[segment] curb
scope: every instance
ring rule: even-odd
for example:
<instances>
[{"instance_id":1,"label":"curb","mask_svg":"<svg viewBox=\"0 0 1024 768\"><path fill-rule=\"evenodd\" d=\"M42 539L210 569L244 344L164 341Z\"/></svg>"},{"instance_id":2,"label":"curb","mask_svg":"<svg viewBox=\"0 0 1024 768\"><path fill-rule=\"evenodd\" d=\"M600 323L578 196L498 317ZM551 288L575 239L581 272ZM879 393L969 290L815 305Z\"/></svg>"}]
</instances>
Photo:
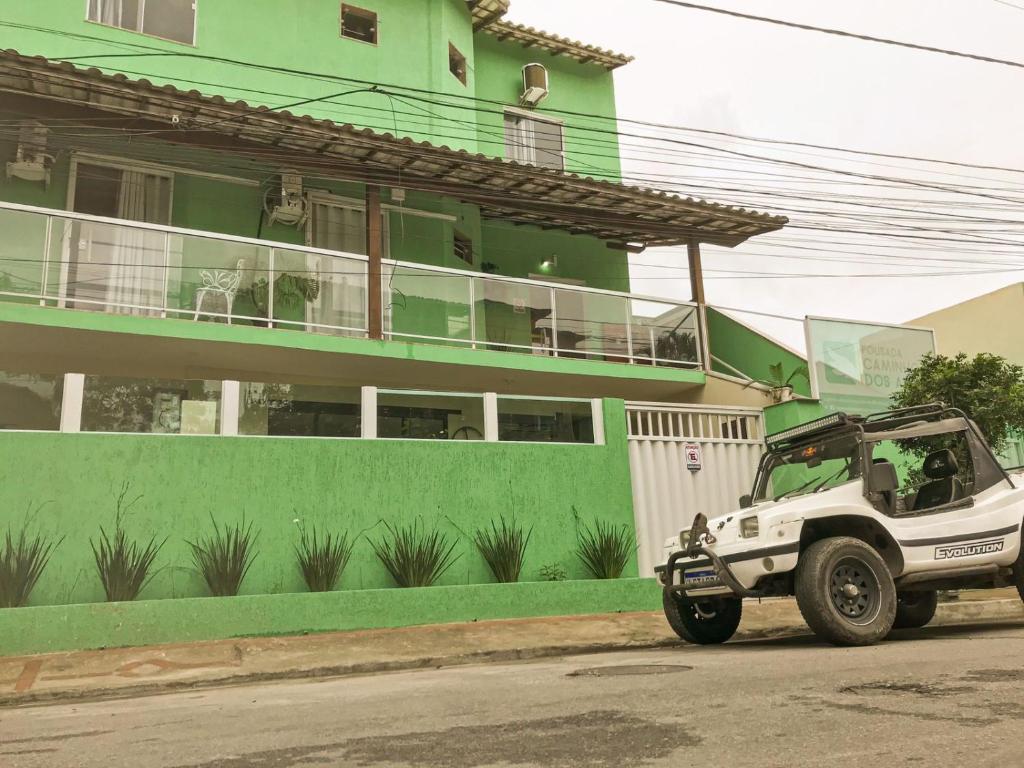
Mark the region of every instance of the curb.
<instances>
[{"instance_id":1,"label":"curb","mask_svg":"<svg viewBox=\"0 0 1024 768\"><path fill-rule=\"evenodd\" d=\"M266 682L338 678L382 673L433 669L487 663L502 663L533 660L568 655L584 655L627 650L639 650L678 647L685 644L675 639L621 640L579 645L554 645L498 651L487 651L395 661L367 662L357 664L287 669L278 671L245 673L194 680L152 682L114 688L101 688L0 695L0 708L71 702L103 701L208 689L240 686ZM933 625L951 625L1024 620L1024 603L1014 599L942 603L938 607ZM770 627L739 629L733 641L770 639L808 634L808 629L793 605L794 617L785 617Z\"/></svg>"}]
</instances>

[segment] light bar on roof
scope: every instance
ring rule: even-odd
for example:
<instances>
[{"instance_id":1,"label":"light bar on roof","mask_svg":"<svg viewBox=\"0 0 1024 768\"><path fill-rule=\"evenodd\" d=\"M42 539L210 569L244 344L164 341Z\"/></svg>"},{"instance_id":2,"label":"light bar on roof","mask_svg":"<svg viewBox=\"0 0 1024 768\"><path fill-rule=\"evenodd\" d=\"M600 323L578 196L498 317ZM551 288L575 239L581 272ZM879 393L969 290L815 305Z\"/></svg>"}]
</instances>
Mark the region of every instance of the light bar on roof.
<instances>
[{"instance_id":1,"label":"light bar on roof","mask_svg":"<svg viewBox=\"0 0 1024 768\"><path fill-rule=\"evenodd\" d=\"M848 417L845 413L840 412L767 436L766 443L770 446L778 445L798 437L820 431L845 423Z\"/></svg>"}]
</instances>

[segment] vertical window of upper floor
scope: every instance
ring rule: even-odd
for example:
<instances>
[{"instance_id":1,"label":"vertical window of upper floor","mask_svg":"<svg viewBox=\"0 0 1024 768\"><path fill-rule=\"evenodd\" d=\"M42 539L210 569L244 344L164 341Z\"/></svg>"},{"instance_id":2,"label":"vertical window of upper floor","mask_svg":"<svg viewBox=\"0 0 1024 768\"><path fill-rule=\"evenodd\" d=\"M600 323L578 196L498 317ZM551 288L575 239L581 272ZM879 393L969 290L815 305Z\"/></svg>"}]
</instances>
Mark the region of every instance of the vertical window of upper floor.
<instances>
[{"instance_id":1,"label":"vertical window of upper floor","mask_svg":"<svg viewBox=\"0 0 1024 768\"><path fill-rule=\"evenodd\" d=\"M195 45L197 0L88 0L88 20L97 23L166 39L191 45Z\"/></svg>"},{"instance_id":2,"label":"vertical window of upper floor","mask_svg":"<svg viewBox=\"0 0 1024 768\"><path fill-rule=\"evenodd\" d=\"M517 162L561 170L565 168L564 149L564 126L559 122L516 111L506 110L504 117L506 158Z\"/></svg>"},{"instance_id":3,"label":"vertical window of upper floor","mask_svg":"<svg viewBox=\"0 0 1024 768\"><path fill-rule=\"evenodd\" d=\"M375 45L378 41L378 18L375 12L347 4L342 4L341 17L341 36Z\"/></svg>"},{"instance_id":4,"label":"vertical window of upper floor","mask_svg":"<svg viewBox=\"0 0 1024 768\"><path fill-rule=\"evenodd\" d=\"M466 58L451 42L449 45L449 67L451 74L457 78L463 85L467 85L467 62Z\"/></svg>"}]
</instances>

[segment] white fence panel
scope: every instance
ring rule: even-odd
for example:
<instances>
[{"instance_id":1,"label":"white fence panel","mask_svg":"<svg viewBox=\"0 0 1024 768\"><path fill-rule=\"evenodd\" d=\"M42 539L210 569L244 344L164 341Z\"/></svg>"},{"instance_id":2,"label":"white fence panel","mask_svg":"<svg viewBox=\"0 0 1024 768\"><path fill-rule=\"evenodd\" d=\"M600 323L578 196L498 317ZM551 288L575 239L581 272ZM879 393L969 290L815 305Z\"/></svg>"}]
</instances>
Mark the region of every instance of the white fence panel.
<instances>
[{"instance_id":1,"label":"white fence panel","mask_svg":"<svg viewBox=\"0 0 1024 768\"><path fill-rule=\"evenodd\" d=\"M650 576L661 559L664 540L690 524L698 512L714 517L737 509L739 496L750 492L763 446L761 411L730 408L713 409L665 404L628 403L629 447L640 576ZM699 470L688 470L685 451L687 444L700 445L703 465Z\"/></svg>"}]
</instances>

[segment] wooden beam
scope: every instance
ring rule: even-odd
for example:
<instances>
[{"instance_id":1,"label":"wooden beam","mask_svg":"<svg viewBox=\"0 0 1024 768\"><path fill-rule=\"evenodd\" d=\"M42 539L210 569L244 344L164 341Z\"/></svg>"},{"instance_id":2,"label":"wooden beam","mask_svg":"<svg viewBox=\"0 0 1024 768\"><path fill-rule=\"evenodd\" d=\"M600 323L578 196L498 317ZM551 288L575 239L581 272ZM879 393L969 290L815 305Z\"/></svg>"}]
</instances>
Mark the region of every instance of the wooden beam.
<instances>
[{"instance_id":1,"label":"wooden beam","mask_svg":"<svg viewBox=\"0 0 1024 768\"><path fill-rule=\"evenodd\" d=\"M383 234L380 186L367 184L365 193L367 254L368 258L368 330L370 339L383 339L383 304L382 295L383 285L382 274Z\"/></svg>"},{"instance_id":2,"label":"wooden beam","mask_svg":"<svg viewBox=\"0 0 1024 768\"><path fill-rule=\"evenodd\" d=\"M692 301L700 305L706 304L700 245L699 241L695 238L690 238L687 245Z\"/></svg>"}]
</instances>

